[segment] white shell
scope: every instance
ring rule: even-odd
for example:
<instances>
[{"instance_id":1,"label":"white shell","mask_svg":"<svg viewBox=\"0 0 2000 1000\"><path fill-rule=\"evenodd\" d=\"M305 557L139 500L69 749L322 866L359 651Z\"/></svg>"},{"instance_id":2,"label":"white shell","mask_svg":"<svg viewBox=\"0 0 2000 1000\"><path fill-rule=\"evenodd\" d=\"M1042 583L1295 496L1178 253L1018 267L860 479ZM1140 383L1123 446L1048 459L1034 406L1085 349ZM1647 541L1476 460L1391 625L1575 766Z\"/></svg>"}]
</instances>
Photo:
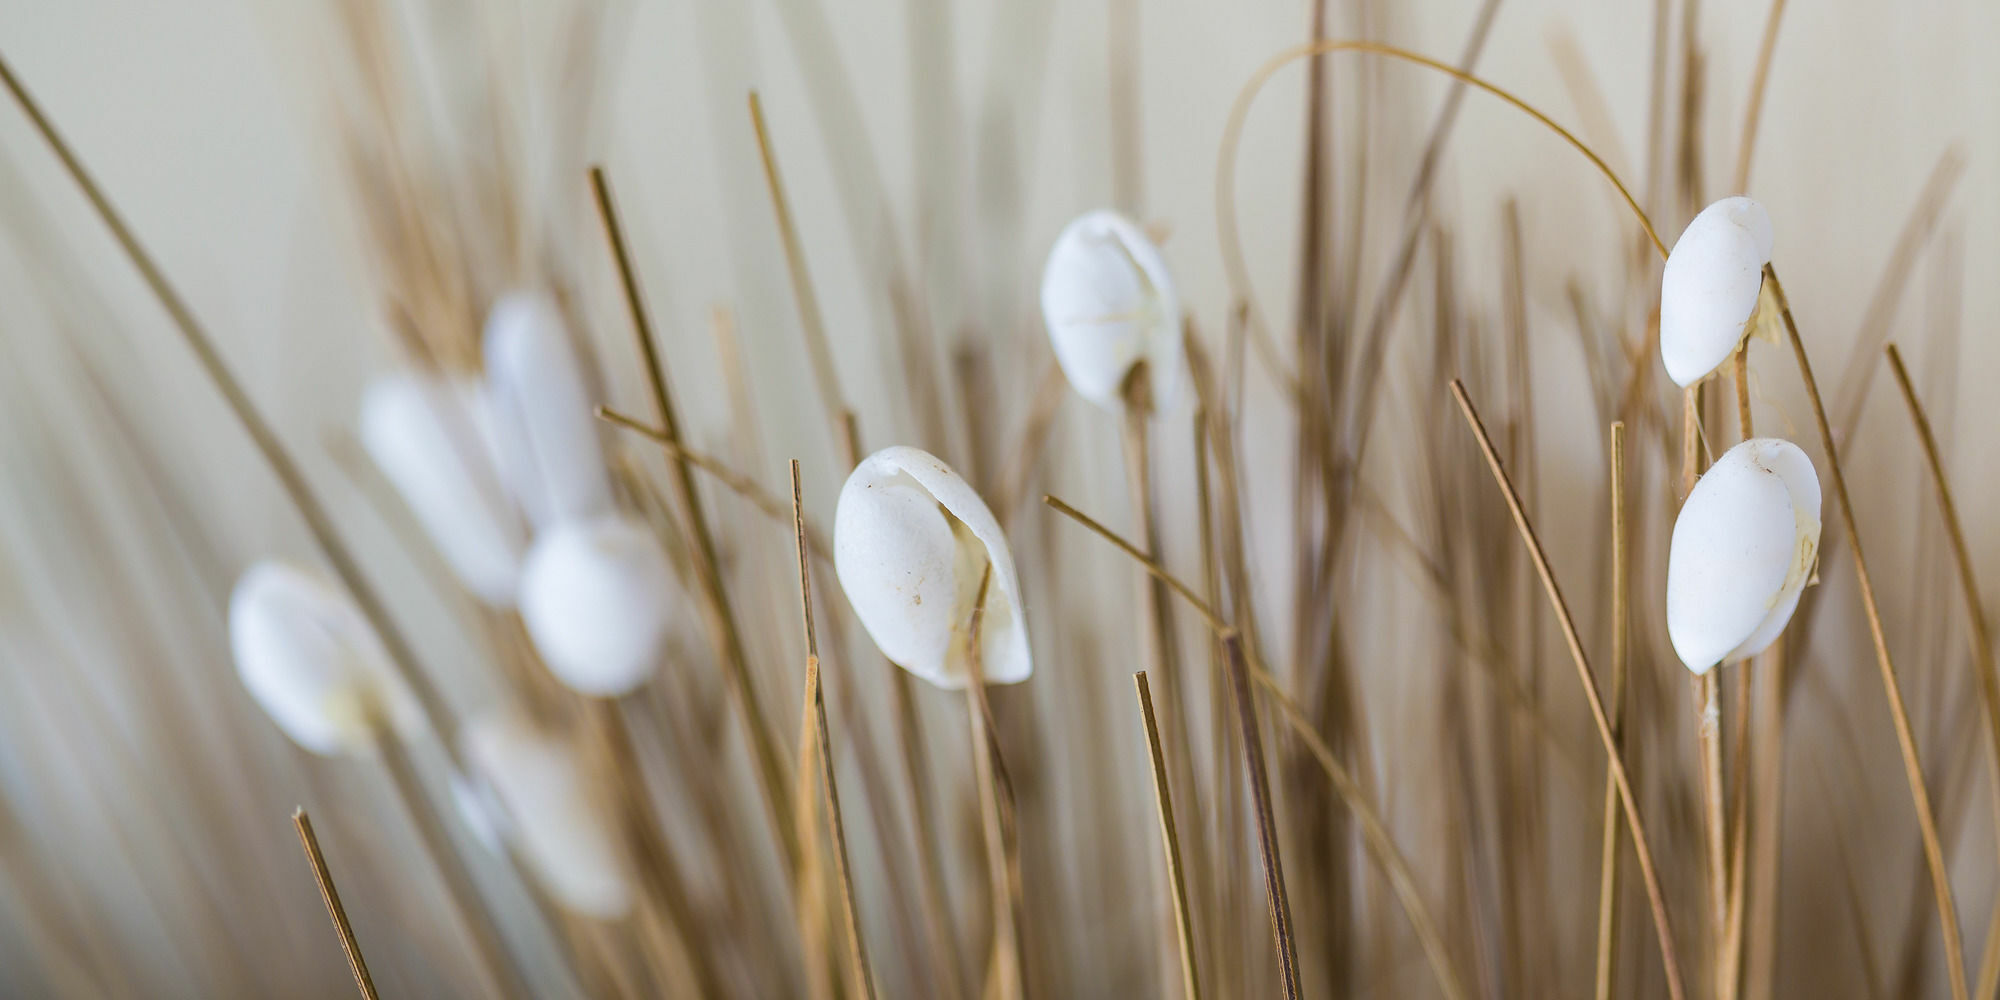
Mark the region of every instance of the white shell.
<instances>
[{"instance_id":1,"label":"white shell","mask_svg":"<svg viewBox=\"0 0 2000 1000\"><path fill-rule=\"evenodd\" d=\"M1041 285L1042 311L1056 357L1069 382L1081 395L1113 413L1122 409L1121 386L1134 363L1147 361L1155 410L1170 406L1184 363L1179 299L1162 254L1136 223L1114 212L1100 209L1074 220L1060 233L1047 259Z\"/></svg>"},{"instance_id":2,"label":"white shell","mask_svg":"<svg viewBox=\"0 0 2000 1000\"><path fill-rule=\"evenodd\" d=\"M900 446L884 449L863 460L849 476L839 496L834 529L834 556L839 583L864 626L888 659L941 688L960 689L968 683L966 632L983 572L990 561L992 569L979 638L982 670L989 683L1007 684L1026 680L1033 671L1017 578L1004 535L989 509L967 483L940 460L917 448Z\"/></svg>"},{"instance_id":3,"label":"white shell","mask_svg":"<svg viewBox=\"0 0 2000 1000\"><path fill-rule=\"evenodd\" d=\"M364 449L396 489L462 584L485 603L498 607L512 606L527 534L500 481L487 403L477 382L469 378L429 376L412 372L394 372L373 379L364 391L360 407L359 436Z\"/></svg>"},{"instance_id":4,"label":"white shell","mask_svg":"<svg viewBox=\"0 0 2000 1000\"><path fill-rule=\"evenodd\" d=\"M527 631L545 663L563 684L585 695L610 697L628 693L648 679L656 668L678 596L666 553L648 526L630 517L615 515L585 521L561 523L543 532L530 553L521 578L520 608Z\"/></svg>"},{"instance_id":5,"label":"white shell","mask_svg":"<svg viewBox=\"0 0 2000 1000\"><path fill-rule=\"evenodd\" d=\"M380 718L406 737L422 730L421 711L391 664L382 643L347 595L306 571L272 560L262 560L245 571L233 588L228 613L231 648L240 679L250 694L286 735L306 750L328 756L364 750L373 743L371 719Z\"/></svg>"},{"instance_id":6,"label":"white shell","mask_svg":"<svg viewBox=\"0 0 2000 1000\"><path fill-rule=\"evenodd\" d=\"M484 334L484 357L501 469L514 498L538 530L558 521L593 517L613 510L612 494L591 397L556 305L541 294L518 292L503 297L491 308Z\"/></svg>"},{"instance_id":7,"label":"white shell","mask_svg":"<svg viewBox=\"0 0 2000 1000\"><path fill-rule=\"evenodd\" d=\"M469 722L460 738L471 772L460 808L474 810L467 820L476 828L484 824L497 839L510 843L553 898L568 910L599 919L617 919L631 910L632 894L615 820L605 802L591 794L593 784L572 748L512 716L484 715Z\"/></svg>"},{"instance_id":8,"label":"white shell","mask_svg":"<svg viewBox=\"0 0 2000 1000\"><path fill-rule=\"evenodd\" d=\"M1664 267L1660 311L1660 349L1666 370L1676 383L1685 388L1706 377L1729 358L1743 338L1758 301L1764 265L1770 261L1773 245L1772 224L1764 209L1752 199L1736 195L1710 204L1690 222L1675 244Z\"/></svg>"},{"instance_id":9,"label":"white shell","mask_svg":"<svg viewBox=\"0 0 2000 1000\"><path fill-rule=\"evenodd\" d=\"M1749 658L1770 645L1788 622L1814 565L1820 534L1821 490L1810 459L1796 446L1780 439L1758 438L1740 443L1722 456L1699 481L1681 509L1673 531L1667 578L1667 621L1672 646L1690 669L1700 675L1719 663Z\"/></svg>"}]
</instances>

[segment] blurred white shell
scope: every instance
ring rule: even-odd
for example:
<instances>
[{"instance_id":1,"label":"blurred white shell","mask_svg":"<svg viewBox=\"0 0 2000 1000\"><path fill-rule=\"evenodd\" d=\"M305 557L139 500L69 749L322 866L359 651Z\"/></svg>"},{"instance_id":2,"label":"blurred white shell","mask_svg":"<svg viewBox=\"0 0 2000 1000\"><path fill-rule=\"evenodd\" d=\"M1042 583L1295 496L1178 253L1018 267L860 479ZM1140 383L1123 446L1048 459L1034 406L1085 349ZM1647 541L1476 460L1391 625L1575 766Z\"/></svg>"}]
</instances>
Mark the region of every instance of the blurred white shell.
<instances>
[{"instance_id":1,"label":"blurred white shell","mask_svg":"<svg viewBox=\"0 0 2000 1000\"><path fill-rule=\"evenodd\" d=\"M1100 209L1074 220L1058 236L1046 262L1041 285L1042 311L1056 357L1069 382L1081 395L1109 411L1122 410L1121 386L1135 362L1147 361L1154 409L1170 406L1184 364L1180 302L1162 254L1136 223L1114 212Z\"/></svg>"},{"instance_id":2,"label":"blurred white shell","mask_svg":"<svg viewBox=\"0 0 2000 1000\"><path fill-rule=\"evenodd\" d=\"M1762 269L1771 257L1774 237L1771 222L1763 207L1750 198L1738 196L1721 199L1705 208L1688 225L1675 244L1664 267L1660 311L1660 347L1666 371L1683 388L1700 381L1729 358L1743 338L1758 301L1762 283Z\"/></svg>"},{"instance_id":3,"label":"blurred white shell","mask_svg":"<svg viewBox=\"0 0 2000 1000\"><path fill-rule=\"evenodd\" d=\"M492 307L485 327L483 349L500 466L510 490L531 523L539 529L558 521L596 516L613 510L611 488L587 386L559 312L547 296L519 291L500 298Z\"/></svg>"},{"instance_id":4,"label":"blurred white shell","mask_svg":"<svg viewBox=\"0 0 2000 1000\"><path fill-rule=\"evenodd\" d=\"M467 589L490 606L507 607L514 602L526 532L499 477L492 426L485 398L477 382L465 377L438 377L409 372L395 372L372 379L362 395L359 434L362 445L403 499L447 563Z\"/></svg>"},{"instance_id":5,"label":"blurred white shell","mask_svg":"<svg viewBox=\"0 0 2000 1000\"><path fill-rule=\"evenodd\" d=\"M372 720L381 719L405 737L422 730L421 711L390 663L382 643L347 595L309 573L272 559L255 563L239 577L230 598L228 621L232 653L241 681L251 695L286 735L308 751L328 756L364 750L373 742Z\"/></svg>"},{"instance_id":6,"label":"blurred white shell","mask_svg":"<svg viewBox=\"0 0 2000 1000\"><path fill-rule=\"evenodd\" d=\"M990 561L992 569L980 630L981 666L988 683L1017 683L1031 676L1032 664L1016 574L1004 535L989 509L967 483L940 460L918 448L900 446L884 449L863 460L849 476L839 496L834 529L834 556L839 583L864 626L888 659L941 688L962 689L968 682L966 634L983 571Z\"/></svg>"},{"instance_id":7,"label":"blurred white shell","mask_svg":"<svg viewBox=\"0 0 2000 1000\"><path fill-rule=\"evenodd\" d=\"M455 793L467 821L494 848L500 841L513 846L523 862L557 902L573 912L601 919L618 919L630 910L632 895L614 818L602 800L591 794L593 783L570 746L513 717L488 715L471 720L460 738L471 774Z\"/></svg>"},{"instance_id":8,"label":"blurred white shell","mask_svg":"<svg viewBox=\"0 0 2000 1000\"><path fill-rule=\"evenodd\" d=\"M1742 442L1723 455L1701 478L1683 506L1673 530L1667 577L1667 618L1671 644L1689 668L1699 675L1719 663L1751 657L1771 644L1789 621L1813 567L1820 535L1821 490L1810 459L1796 446L1780 439L1760 438Z\"/></svg>"},{"instance_id":9,"label":"blurred white shell","mask_svg":"<svg viewBox=\"0 0 2000 1000\"><path fill-rule=\"evenodd\" d=\"M628 516L614 515L583 521L561 523L543 532L531 550L522 574L520 608L526 628L544 662L564 684L585 695L610 697L628 693L649 678L656 667L678 597L666 553L648 526Z\"/></svg>"}]
</instances>

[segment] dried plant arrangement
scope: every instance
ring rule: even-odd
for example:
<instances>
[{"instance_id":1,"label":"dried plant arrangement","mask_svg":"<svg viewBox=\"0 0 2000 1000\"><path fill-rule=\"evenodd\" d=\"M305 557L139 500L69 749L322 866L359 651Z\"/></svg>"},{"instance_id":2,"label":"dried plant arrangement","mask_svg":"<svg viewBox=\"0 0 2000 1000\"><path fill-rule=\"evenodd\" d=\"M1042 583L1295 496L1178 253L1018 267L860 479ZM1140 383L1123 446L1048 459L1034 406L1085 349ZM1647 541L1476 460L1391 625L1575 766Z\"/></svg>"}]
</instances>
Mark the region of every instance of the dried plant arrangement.
<instances>
[{"instance_id":1,"label":"dried plant arrangement","mask_svg":"<svg viewBox=\"0 0 2000 1000\"><path fill-rule=\"evenodd\" d=\"M1955 146L1907 200L1844 207L1902 227L1881 258L1796 208L1776 170L1751 183L1788 15L1668 0L1623 15L1648 57L1618 70L1646 113L1624 121L1595 74L1609 64L1559 28L1544 53L1569 94L1560 106L1485 70L1501 4L1456 12L1452 56L1407 44L1393 3L1311 4L1298 38L1230 70L1197 151L1203 197L1169 199L1147 130L1188 85L1145 57L1151 8L1110 0L1087 88L1042 73L1074 15L1049 4L907 5L896 87L853 46L862 15L814 0L676 11L703 58L636 113L618 83L653 20L641 4L327 0L295 15L314 41L301 120L329 153L317 167L365 327L325 349L365 360L332 425L299 430L284 388L320 381L249 357L225 310L190 286L20 63L0 57L20 140L0 158L1 312L26 332L0 342L0 995L937 998L1052 997L1994 997L2000 969L2000 679L1981 590L1983 470L1954 450L1970 255ZM1547 182L1472 200L1477 139L1529 148ZM712 191L624 150L667 131L678 155L712 159ZM1742 67L1704 43L1704 17L1744 36ZM1048 196L1048 165L1093 176L1077 201ZM1904 417L1865 407L1885 368ZM693 213L724 219L726 240L677 228ZM1049 122L1086 123L1082 150L1049 139Z\"/></svg>"}]
</instances>

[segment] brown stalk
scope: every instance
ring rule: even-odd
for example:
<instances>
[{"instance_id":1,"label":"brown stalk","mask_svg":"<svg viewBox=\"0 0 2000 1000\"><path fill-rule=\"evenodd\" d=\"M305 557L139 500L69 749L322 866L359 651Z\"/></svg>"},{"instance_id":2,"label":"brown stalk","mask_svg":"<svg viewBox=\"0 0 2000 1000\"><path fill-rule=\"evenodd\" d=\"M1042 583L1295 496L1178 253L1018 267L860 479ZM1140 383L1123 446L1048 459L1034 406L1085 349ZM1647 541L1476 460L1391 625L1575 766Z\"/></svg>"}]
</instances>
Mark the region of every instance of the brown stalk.
<instances>
[{"instance_id":1,"label":"brown stalk","mask_svg":"<svg viewBox=\"0 0 2000 1000\"><path fill-rule=\"evenodd\" d=\"M783 184L758 93L753 90L747 96L747 104L784 255L817 392L841 459L842 471L852 470L862 458L857 417L844 397L802 245ZM909 787L920 864L919 871L931 949L941 965L951 965L949 934L942 921L948 910L941 903L944 894L942 870L931 852L936 827L928 798L927 773L922 761L925 742L914 699L912 677L905 671L891 668L889 682L896 711L893 716L905 780ZM873 756L864 742L862 759L873 774ZM940 973L955 980L951 969Z\"/></svg>"},{"instance_id":2,"label":"brown stalk","mask_svg":"<svg viewBox=\"0 0 2000 1000\"><path fill-rule=\"evenodd\" d=\"M986 843L989 889L994 910L994 950L988 984L1001 1000L1023 1000L1027 994L1022 942L1024 920L1012 789L996 735L997 731L986 691L979 636L991 574L990 562L982 573L967 633L968 655L967 704L981 819Z\"/></svg>"},{"instance_id":3,"label":"brown stalk","mask_svg":"<svg viewBox=\"0 0 2000 1000\"><path fill-rule=\"evenodd\" d=\"M1284 996L1289 1000L1297 1000L1301 996L1299 962L1283 870L1275 816L1260 733L1240 633L1226 626L1221 633L1234 705L1244 746L1262 859L1270 921L1278 955Z\"/></svg>"},{"instance_id":4,"label":"brown stalk","mask_svg":"<svg viewBox=\"0 0 2000 1000\"><path fill-rule=\"evenodd\" d=\"M1735 672L1735 713L1730 745L1733 765L1730 770L1729 817L1734 818L1728 829L1727 868L1728 877L1724 909L1723 953L1719 961L1723 985L1722 1000L1733 1000L1740 993L1748 876L1746 869L1750 815L1749 807L1750 721L1754 674L1776 669L1777 656L1769 648L1739 665ZM1754 434L1749 383L1747 340L1733 354L1733 371L1740 440L1749 441Z\"/></svg>"},{"instance_id":5,"label":"brown stalk","mask_svg":"<svg viewBox=\"0 0 2000 1000\"><path fill-rule=\"evenodd\" d=\"M816 294L811 283L800 241L772 149L758 93L753 90L747 95L748 106L774 211L816 388L829 415L829 426L846 430L836 438L843 450L843 464L851 469L859 460L852 430L853 414L844 403Z\"/></svg>"},{"instance_id":6,"label":"brown stalk","mask_svg":"<svg viewBox=\"0 0 2000 1000\"><path fill-rule=\"evenodd\" d=\"M1422 899L1410 867L1356 780L1339 762L1302 709L1247 647L1244 651L1251 677L1280 707L1292 732L1305 743L1336 789L1337 794L1360 822L1364 843L1390 883L1423 948L1444 995L1451 1000L1460 1000L1467 995L1443 941L1439 926ZM1099 522L1056 497L1044 495L1043 502L1100 537L1137 562L1189 604L1218 637L1238 634L1192 589L1128 541Z\"/></svg>"},{"instance_id":7,"label":"brown stalk","mask_svg":"<svg viewBox=\"0 0 2000 1000\"><path fill-rule=\"evenodd\" d=\"M1510 479L1462 383L1454 378L1450 389L1501 490L1558 618L1607 757L1633 836L1635 851L1652 909L1670 994L1677 1000L1684 999L1676 950L1662 890L1630 780L1619 753L1618 744L1574 624L1545 555Z\"/></svg>"},{"instance_id":8,"label":"brown stalk","mask_svg":"<svg viewBox=\"0 0 2000 1000\"><path fill-rule=\"evenodd\" d=\"M1912 729L1886 639L1872 583L1860 544L1857 520L1851 504L1832 433L1804 346L1791 312L1787 297L1772 265L1765 264L1764 280L1771 289L1794 353L1821 438L1847 538L1853 553L1857 580L1886 697L1893 719L1942 926L1949 980L1955 1000L1967 999L1962 940L1937 826Z\"/></svg>"},{"instance_id":9,"label":"brown stalk","mask_svg":"<svg viewBox=\"0 0 2000 1000\"><path fill-rule=\"evenodd\" d=\"M800 853L787 786L786 765L758 695L720 571L717 548L692 477L693 464L682 452L674 461L675 473L669 481L685 523L684 528L692 537L703 615L725 669L724 674L743 721L757 768L762 796L774 834L782 849L788 875L798 876ZM650 324L603 168L592 167L590 177L596 204L610 244L651 391L659 427L672 444L679 445L680 434L664 366L656 348Z\"/></svg>"},{"instance_id":10,"label":"brown stalk","mask_svg":"<svg viewBox=\"0 0 2000 1000\"><path fill-rule=\"evenodd\" d=\"M835 849L835 866L849 938L850 958L862 997L872 1000L876 997L874 978L868 962L847 848L844 822L840 806L823 693L820 681L818 646L811 601L810 570L799 463L795 458L790 465L801 600L807 652L805 705L802 732L812 737L817 750L824 803Z\"/></svg>"},{"instance_id":11,"label":"brown stalk","mask_svg":"<svg viewBox=\"0 0 2000 1000\"><path fill-rule=\"evenodd\" d=\"M690 448L670 438L662 431L620 411L600 405L595 411L597 418L613 425L635 432L659 445L670 459L687 462L705 473L771 518L789 523L793 517L788 505L775 494L762 487L751 477L736 471L716 458ZM819 531L808 523L806 529L808 545L820 558L830 558L830 550Z\"/></svg>"},{"instance_id":12,"label":"brown stalk","mask_svg":"<svg viewBox=\"0 0 2000 1000\"><path fill-rule=\"evenodd\" d=\"M1629 640L1629 560L1625 490L1625 424L1621 421L1610 424L1610 482L1612 537L1612 642L1610 688L1610 721L1615 743L1621 746ZM1598 939L1594 997L1598 1000L1609 1000L1614 984L1618 930L1619 862L1619 805L1615 778L1607 771L1604 793L1598 917Z\"/></svg>"},{"instance_id":13,"label":"brown stalk","mask_svg":"<svg viewBox=\"0 0 2000 1000\"><path fill-rule=\"evenodd\" d=\"M1719 664L1707 671L1690 675L1690 688L1695 715L1703 824L1702 831L1708 912L1708 938L1712 980L1717 1000L1727 1000L1724 971L1728 885L1722 758L1719 672L1724 668ZM1690 497L1701 474L1700 386L1686 386L1683 391L1681 498L1683 504Z\"/></svg>"},{"instance_id":14,"label":"brown stalk","mask_svg":"<svg viewBox=\"0 0 2000 1000\"><path fill-rule=\"evenodd\" d=\"M1332 39L1298 45L1279 52L1259 67L1243 85L1231 109L1220 148L1216 193L1219 220L1234 220L1234 182L1236 154L1249 105L1277 70L1294 61L1342 51L1369 53L1412 63L1444 74L1501 99L1553 131L1587 159L1611 183L1635 215L1654 247L1663 258L1668 251L1642 207L1614 171L1585 143L1541 111L1510 92L1471 73L1435 59L1395 46L1362 40ZM1219 240L1231 297L1233 301L1251 302L1248 272L1239 235L1231 224L1220 226Z\"/></svg>"},{"instance_id":15,"label":"brown stalk","mask_svg":"<svg viewBox=\"0 0 2000 1000\"><path fill-rule=\"evenodd\" d=\"M323 901L333 924L356 985L364 1000L378 1000L378 994L323 855L309 817L302 806L294 809L292 819Z\"/></svg>"},{"instance_id":16,"label":"brown stalk","mask_svg":"<svg viewBox=\"0 0 2000 1000\"><path fill-rule=\"evenodd\" d=\"M1987 757L1996 800L2000 800L2000 677L1996 677L1993 642L1958 510L1943 470L1940 452L1931 424L1917 396L1897 347L1893 343L1886 347L1886 356L1923 448L1927 468L1937 489L1938 501L1966 603L1974 655L1974 664L1987 723ZM1983 949L1974 996L1991 998L2000 978L2000 901L1996 900L1994 917Z\"/></svg>"},{"instance_id":17,"label":"brown stalk","mask_svg":"<svg viewBox=\"0 0 2000 1000\"><path fill-rule=\"evenodd\" d=\"M1174 815L1171 790L1146 671L1138 671L1133 675L1147 739L1155 798L1170 886L1184 996L1188 1000L1200 1000L1201 995L1197 956L1178 831Z\"/></svg>"},{"instance_id":18,"label":"brown stalk","mask_svg":"<svg viewBox=\"0 0 2000 1000\"><path fill-rule=\"evenodd\" d=\"M1190 690L1193 680L1179 652L1172 615L1172 599L1164 585L1142 572L1139 577L1139 641L1150 670L1161 679L1166 695L1166 722L1172 746L1167 758L1174 782L1183 790L1183 808L1192 816L1203 816L1202 799L1193 764L1194 742L1190 734ZM1128 373L1122 394L1124 405L1121 421L1123 453L1135 536L1142 540L1150 554L1161 551L1156 499L1151 481L1152 447L1148 424L1153 411L1147 367L1142 361ZM1190 857L1205 858L1209 855L1201 823L1186 824ZM1193 898L1206 909L1210 896L1206 879L1199 868L1191 877Z\"/></svg>"},{"instance_id":19,"label":"brown stalk","mask_svg":"<svg viewBox=\"0 0 2000 1000\"><path fill-rule=\"evenodd\" d=\"M1732 191L1738 193L1747 192L1755 145L1758 133L1771 64L1787 0L1772 0L1763 33L1745 107L1745 115L1740 135Z\"/></svg>"}]
</instances>

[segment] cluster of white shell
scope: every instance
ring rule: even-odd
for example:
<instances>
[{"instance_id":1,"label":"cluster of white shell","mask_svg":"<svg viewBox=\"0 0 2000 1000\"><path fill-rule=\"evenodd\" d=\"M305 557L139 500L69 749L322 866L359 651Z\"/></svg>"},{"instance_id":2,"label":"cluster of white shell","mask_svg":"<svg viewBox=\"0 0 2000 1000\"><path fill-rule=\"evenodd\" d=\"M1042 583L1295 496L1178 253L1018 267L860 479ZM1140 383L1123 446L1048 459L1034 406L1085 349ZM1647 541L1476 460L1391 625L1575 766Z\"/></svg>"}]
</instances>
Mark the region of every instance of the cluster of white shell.
<instances>
[{"instance_id":1,"label":"cluster of white shell","mask_svg":"<svg viewBox=\"0 0 2000 1000\"><path fill-rule=\"evenodd\" d=\"M360 408L360 440L465 589L490 608L519 610L531 642L554 675L581 694L610 697L630 692L650 677L660 660L677 597L667 555L648 525L618 510L586 383L558 311L545 296L519 292L494 305L483 335L484 377L403 370L381 375L365 389ZM307 571L267 559L240 576L228 609L232 651L245 688L289 738L311 752L333 755L362 752L385 732L406 740L422 729L422 714L376 635L349 595ZM613 822L589 795L578 757L562 740L509 717L478 717L463 730L462 755L471 773L454 777L461 815L496 848L504 840L561 904L583 915L614 919L630 909L629 886Z\"/></svg>"},{"instance_id":2,"label":"cluster of white shell","mask_svg":"<svg viewBox=\"0 0 2000 1000\"><path fill-rule=\"evenodd\" d=\"M1673 528L1667 579L1667 624L1672 645L1689 670L1701 675L1721 663L1750 658L1770 646L1788 623L1814 567L1820 535L1821 490L1811 460L1795 445L1777 438L1753 438L1736 445L1714 462L1686 498ZM1676 242L1664 269L1659 319L1662 362L1676 383L1687 388L1708 377L1738 349L1755 320L1765 269L1772 251L1772 226L1763 208L1747 197L1728 197L1707 207L1692 220Z\"/></svg>"},{"instance_id":3,"label":"cluster of white shell","mask_svg":"<svg viewBox=\"0 0 2000 1000\"><path fill-rule=\"evenodd\" d=\"M659 541L646 525L617 508L586 382L555 303L539 293L516 293L501 298L492 309L483 335L484 377L399 371L380 377L365 390L361 406L361 440L468 591L493 608L517 608L541 658L562 682L587 696L615 696L631 691L652 676L675 606L671 568Z\"/></svg>"}]
</instances>

